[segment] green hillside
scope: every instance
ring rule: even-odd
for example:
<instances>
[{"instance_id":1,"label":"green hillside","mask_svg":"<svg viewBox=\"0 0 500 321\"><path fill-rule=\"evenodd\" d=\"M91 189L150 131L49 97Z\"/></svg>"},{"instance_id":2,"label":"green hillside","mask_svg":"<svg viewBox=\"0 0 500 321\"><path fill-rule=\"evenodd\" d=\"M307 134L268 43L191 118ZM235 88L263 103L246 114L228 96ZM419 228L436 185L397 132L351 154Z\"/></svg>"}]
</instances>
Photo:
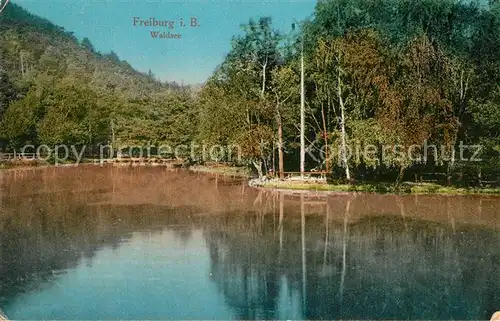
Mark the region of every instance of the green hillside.
<instances>
[{"instance_id":1,"label":"green hillside","mask_svg":"<svg viewBox=\"0 0 500 321\"><path fill-rule=\"evenodd\" d=\"M42 18L31 14L16 4L9 3L0 16L0 116L2 120L0 134L4 147L18 148L28 143L41 144L95 145L105 143L114 139L115 143L125 144L166 142L168 137L175 140L171 133L175 128L163 128L157 125L171 124L182 124L178 114L192 104L190 89L176 84L159 82L151 72L147 74L136 71L125 61L121 61L115 52L99 53L93 47L89 39L78 40L72 33ZM175 117L175 122L169 117Z\"/></svg>"}]
</instances>

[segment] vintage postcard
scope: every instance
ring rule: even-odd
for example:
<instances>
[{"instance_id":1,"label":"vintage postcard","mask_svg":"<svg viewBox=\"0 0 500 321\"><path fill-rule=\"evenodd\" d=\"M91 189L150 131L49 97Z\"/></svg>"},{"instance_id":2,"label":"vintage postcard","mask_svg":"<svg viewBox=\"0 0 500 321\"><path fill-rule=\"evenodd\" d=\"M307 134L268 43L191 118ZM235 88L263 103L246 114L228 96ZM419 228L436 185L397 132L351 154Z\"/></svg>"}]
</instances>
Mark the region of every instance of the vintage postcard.
<instances>
[{"instance_id":1,"label":"vintage postcard","mask_svg":"<svg viewBox=\"0 0 500 321\"><path fill-rule=\"evenodd\" d=\"M0 320L500 320L500 197L500 0L0 0Z\"/></svg>"}]
</instances>

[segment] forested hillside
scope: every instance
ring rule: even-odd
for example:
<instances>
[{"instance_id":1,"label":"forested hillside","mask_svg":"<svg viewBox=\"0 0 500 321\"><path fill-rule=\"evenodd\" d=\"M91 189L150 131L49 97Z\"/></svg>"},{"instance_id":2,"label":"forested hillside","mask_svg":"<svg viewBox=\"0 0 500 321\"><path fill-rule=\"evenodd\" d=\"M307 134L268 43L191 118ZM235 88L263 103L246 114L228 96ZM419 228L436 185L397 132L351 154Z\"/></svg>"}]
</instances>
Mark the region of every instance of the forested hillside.
<instances>
[{"instance_id":1,"label":"forested hillside","mask_svg":"<svg viewBox=\"0 0 500 321\"><path fill-rule=\"evenodd\" d=\"M303 23L299 32L283 33L273 27L271 18L252 20L244 26L245 34L234 38L232 50L201 93L200 135L218 142L230 142L244 146L244 153L258 167L298 171L298 160L301 52L302 43L304 50L306 112L306 144L309 148L306 169L316 168L334 172L334 177L352 180L392 180L413 179L415 175L431 172L444 172L443 181L471 182L482 176L495 180L499 178L500 126L500 1L485 3L471 1L440 0L333 0L318 1L313 17Z\"/></svg>"},{"instance_id":2,"label":"forested hillside","mask_svg":"<svg viewBox=\"0 0 500 321\"><path fill-rule=\"evenodd\" d=\"M172 140L172 144L183 140L183 131L193 132L187 120L191 111L192 96L188 88L182 88L174 83L168 84L159 82L151 72L147 74L136 71L125 61L121 61L115 52L105 54L97 52L87 38L80 41L71 33L42 18L32 15L16 4L9 3L0 16L0 137L4 147L18 148L26 144L58 144L95 146L113 142L117 144L155 144Z\"/></svg>"}]
</instances>

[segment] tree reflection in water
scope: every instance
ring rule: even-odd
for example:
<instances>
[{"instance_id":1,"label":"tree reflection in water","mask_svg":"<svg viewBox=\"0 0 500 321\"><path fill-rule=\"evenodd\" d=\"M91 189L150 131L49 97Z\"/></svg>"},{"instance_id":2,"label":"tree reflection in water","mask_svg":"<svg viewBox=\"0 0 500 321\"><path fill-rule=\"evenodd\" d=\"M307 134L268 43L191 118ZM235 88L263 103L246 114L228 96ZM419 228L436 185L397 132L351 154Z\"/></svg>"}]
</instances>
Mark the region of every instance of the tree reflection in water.
<instances>
[{"instance_id":1,"label":"tree reflection in water","mask_svg":"<svg viewBox=\"0 0 500 321\"><path fill-rule=\"evenodd\" d=\"M500 237L496 230L466 226L455 232L453 226L409 217L404 208L400 207L400 216L379 215L351 221L351 207L357 196L350 195L344 202L344 215L327 220L316 212L282 217L281 210L277 211L279 216L278 233L272 233L272 216L261 222L265 227L257 227L251 218L229 214L221 226L214 224L206 234L207 242L211 256L211 276L229 303L241 319L269 318L274 319L285 318L282 296L288 296L292 309L300 307L298 318L315 319L361 319L365 318L386 319L394 318L419 319L487 319L499 303L500 274L495 266L500 258ZM300 214L304 213L304 200L300 195ZM327 201L325 208L332 206Z\"/></svg>"},{"instance_id":2,"label":"tree reflection in water","mask_svg":"<svg viewBox=\"0 0 500 321\"><path fill-rule=\"evenodd\" d=\"M73 170L60 169L18 174L0 174L0 307L8 304L20 294L37 290L41 284L55 281L60 274L84 261L91 265L96 252L104 247L117 248L129 239L133 232L157 233L169 230L187 245L194 231L203 231L210 261L209 276L234 312L237 319L273 319L292 318L325 319L489 319L500 304L500 241L498 219L499 201L491 198L375 195L367 194L312 197L299 193L258 192L242 183L215 176L176 172L160 175L159 169L123 169L93 168Z\"/></svg>"}]
</instances>

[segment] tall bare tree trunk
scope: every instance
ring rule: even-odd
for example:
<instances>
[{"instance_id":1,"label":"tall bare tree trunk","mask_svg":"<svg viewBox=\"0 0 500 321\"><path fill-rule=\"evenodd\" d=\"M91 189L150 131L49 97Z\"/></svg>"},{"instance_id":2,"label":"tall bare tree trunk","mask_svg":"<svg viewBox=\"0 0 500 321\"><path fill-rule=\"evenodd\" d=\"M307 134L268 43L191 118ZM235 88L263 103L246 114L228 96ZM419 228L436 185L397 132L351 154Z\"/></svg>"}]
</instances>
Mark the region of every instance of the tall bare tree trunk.
<instances>
[{"instance_id":1,"label":"tall bare tree trunk","mask_svg":"<svg viewBox=\"0 0 500 321\"><path fill-rule=\"evenodd\" d=\"M262 81L261 92L261 97L264 98L265 90L266 79L266 75L267 61L266 62L266 63L262 65L263 71Z\"/></svg>"},{"instance_id":2,"label":"tall bare tree trunk","mask_svg":"<svg viewBox=\"0 0 500 321\"><path fill-rule=\"evenodd\" d=\"M277 103L276 108L276 121L278 129L278 156L279 178L284 178L284 168L283 149L283 132L282 121L281 116L279 110L279 106Z\"/></svg>"},{"instance_id":3,"label":"tall bare tree trunk","mask_svg":"<svg viewBox=\"0 0 500 321\"><path fill-rule=\"evenodd\" d=\"M301 108L300 113L301 117L300 130L300 169L301 177L304 178L305 166L305 92L304 77L305 79L304 70L304 62L303 43L303 39L302 39L301 62Z\"/></svg>"},{"instance_id":4,"label":"tall bare tree trunk","mask_svg":"<svg viewBox=\"0 0 500 321\"><path fill-rule=\"evenodd\" d=\"M321 107L322 116L323 128L323 132L325 144L325 155L326 171L327 175L329 172L329 167L328 142L328 136L327 131L325 114L324 109L324 105L322 102Z\"/></svg>"},{"instance_id":5,"label":"tall bare tree trunk","mask_svg":"<svg viewBox=\"0 0 500 321\"><path fill-rule=\"evenodd\" d=\"M342 152L341 150L343 164L345 167L345 172L346 178L349 182L351 179L350 172L347 157L346 139L345 120L345 107L342 95L342 87L340 74L340 70L339 68L338 77L338 96L340 105L341 113L341 138L342 142L341 144Z\"/></svg>"}]
</instances>

